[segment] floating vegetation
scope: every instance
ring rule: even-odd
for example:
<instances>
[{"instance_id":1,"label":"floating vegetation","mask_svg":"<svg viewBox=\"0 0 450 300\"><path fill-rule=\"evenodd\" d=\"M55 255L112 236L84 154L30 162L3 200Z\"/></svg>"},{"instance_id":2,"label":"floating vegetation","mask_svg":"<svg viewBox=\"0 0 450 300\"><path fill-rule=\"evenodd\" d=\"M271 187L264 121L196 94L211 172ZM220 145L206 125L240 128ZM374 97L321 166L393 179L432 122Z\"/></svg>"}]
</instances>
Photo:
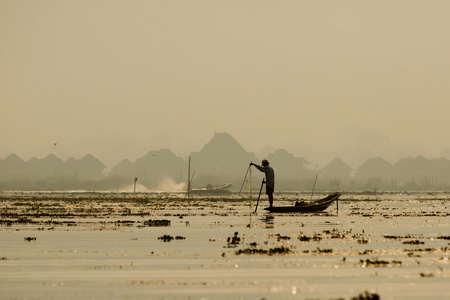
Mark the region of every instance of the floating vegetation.
<instances>
[{"instance_id":1,"label":"floating vegetation","mask_svg":"<svg viewBox=\"0 0 450 300\"><path fill-rule=\"evenodd\" d=\"M402 261L399 261L395 260L388 262L390 261L378 260L373 260L367 259L365 260L360 260L360 267L364 267L362 268L369 267L377 267L396 266L400 266L402 265Z\"/></svg>"},{"instance_id":2,"label":"floating vegetation","mask_svg":"<svg viewBox=\"0 0 450 300\"><path fill-rule=\"evenodd\" d=\"M438 249L434 248L420 248L416 249L404 249L405 252L434 252Z\"/></svg>"},{"instance_id":3,"label":"floating vegetation","mask_svg":"<svg viewBox=\"0 0 450 300\"><path fill-rule=\"evenodd\" d=\"M361 238L357 240L358 244L367 244L369 243L369 239L365 238Z\"/></svg>"},{"instance_id":4,"label":"floating vegetation","mask_svg":"<svg viewBox=\"0 0 450 300\"><path fill-rule=\"evenodd\" d=\"M283 246L279 247L271 248L269 250L259 249L245 248L247 249L241 249L235 252L237 256L238 255L243 254L251 255L258 254L263 255L267 255L271 256L272 255L287 254L291 252L292 251Z\"/></svg>"},{"instance_id":5,"label":"floating vegetation","mask_svg":"<svg viewBox=\"0 0 450 300\"><path fill-rule=\"evenodd\" d=\"M235 247L240 243L241 239L238 235L238 232L236 232L235 231L234 236L230 237L227 238L227 241L228 247Z\"/></svg>"},{"instance_id":6,"label":"floating vegetation","mask_svg":"<svg viewBox=\"0 0 450 300\"><path fill-rule=\"evenodd\" d=\"M319 241L323 238L322 237L317 235L311 236L301 235L297 238L301 241L303 241L308 242L312 240L315 241Z\"/></svg>"},{"instance_id":7,"label":"floating vegetation","mask_svg":"<svg viewBox=\"0 0 450 300\"><path fill-rule=\"evenodd\" d=\"M148 221L144 221L144 225L146 226L155 227L159 227L170 226L171 222L172 221L164 219L162 220L155 220L149 219Z\"/></svg>"},{"instance_id":8,"label":"floating vegetation","mask_svg":"<svg viewBox=\"0 0 450 300\"><path fill-rule=\"evenodd\" d=\"M187 238L180 236L176 236L175 238L169 235L164 235L160 237L157 238L160 240L164 242L169 242L175 239L176 240L183 240Z\"/></svg>"},{"instance_id":9,"label":"floating vegetation","mask_svg":"<svg viewBox=\"0 0 450 300\"><path fill-rule=\"evenodd\" d=\"M179 217L177 218L182 219L186 216L189 216L186 214L173 214L174 217ZM165 215L169 215L171 214L167 214Z\"/></svg>"},{"instance_id":10,"label":"floating vegetation","mask_svg":"<svg viewBox=\"0 0 450 300\"><path fill-rule=\"evenodd\" d=\"M278 241L283 240L289 240L292 238L288 236L283 236L279 234L277 234L277 239Z\"/></svg>"},{"instance_id":11,"label":"floating vegetation","mask_svg":"<svg viewBox=\"0 0 450 300\"><path fill-rule=\"evenodd\" d=\"M25 217L22 217L20 218L15 222L20 223L35 223L33 220Z\"/></svg>"},{"instance_id":12,"label":"floating vegetation","mask_svg":"<svg viewBox=\"0 0 450 300\"><path fill-rule=\"evenodd\" d=\"M117 224L115 225L122 226L132 226L135 222L136 221L126 220L119 220L115 222Z\"/></svg>"},{"instance_id":13,"label":"floating vegetation","mask_svg":"<svg viewBox=\"0 0 450 300\"><path fill-rule=\"evenodd\" d=\"M146 271L144 278L134 278L133 284L147 285L152 291L167 298L175 298L180 295L193 298L199 295L197 287L205 285L214 290L232 289L228 298L238 298L243 295L260 299L274 297L337 299L342 291L349 293L340 297L347 299L380 299L374 292L395 289L395 297L407 299L425 295L431 298L448 298L449 292L445 280L450 259L450 249L449 218L438 217L450 215L450 192L444 193L444 202L411 200L411 195L401 193L388 196L356 196L352 199L339 201L339 216L331 209L333 217L322 214L292 214L268 216L260 212L256 217L248 203L255 200L248 197L185 198L184 194L171 198L151 192L134 194L116 193L20 193L0 192L0 227L6 247L0 257L0 265L7 265L2 274L17 283L14 296L24 298L31 293L63 284L61 280L43 281L43 285L34 286L28 277L22 275L44 265L42 272L66 272L76 279L74 291L85 296L94 288L106 282L106 286L115 284L132 298L138 298L142 291L130 288L130 281L123 280L123 270ZM78 268L77 262L83 263L87 259L96 271L89 276L95 281L84 283L87 268ZM315 280L305 289L304 281L309 275L296 272L313 268ZM291 195L283 201L292 203L301 197L309 198L309 193L301 196ZM59 243L48 243L41 239L47 235ZM49 258L56 258L61 264L45 264ZM231 277L236 269L242 271L246 276ZM99 242L92 246L86 237L94 237ZM141 265L140 261L149 257L153 263ZM210 274L226 274L223 281ZM127 259L105 259L105 257L125 257L131 252ZM259 266L270 271L271 281ZM356 274L358 283L347 279ZM181 236L196 236L195 242ZM317 293L328 282L335 283ZM32 288L21 294L23 285ZM127 247L110 247L117 243ZM168 273L166 261L171 261ZM32 237L40 237L39 243ZM350 276L335 276L342 273ZM149 228L149 226L171 226Z\"/></svg>"},{"instance_id":14,"label":"floating vegetation","mask_svg":"<svg viewBox=\"0 0 450 300\"><path fill-rule=\"evenodd\" d=\"M312 253L319 254L329 254L333 253L333 249L323 249L317 248L316 250L312 251Z\"/></svg>"},{"instance_id":15,"label":"floating vegetation","mask_svg":"<svg viewBox=\"0 0 450 300\"><path fill-rule=\"evenodd\" d=\"M440 251L444 253L450 252L450 248L446 247L441 247L440 249L432 248L428 248L408 249L404 249L405 252L410 252L409 256L410 254L411 256L412 252L433 252Z\"/></svg>"},{"instance_id":16,"label":"floating vegetation","mask_svg":"<svg viewBox=\"0 0 450 300\"><path fill-rule=\"evenodd\" d=\"M0 225L12 226L13 222L14 221L4 219L0 219Z\"/></svg>"},{"instance_id":17,"label":"floating vegetation","mask_svg":"<svg viewBox=\"0 0 450 300\"><path fill-rule=\"evenodd\" d=\"M169 242L175 238L169 235L164 235L160 237L158 237L158 239L163 241L164 242Z\"/></svg>"},{"instance_id":18,"label":"floating vegetation","mask_svg":"<svg viewBox=\"0 0 450 300\"><path fill-rule=\"evenodd\" d=\"M389 239L393 239L398 240L403 239L414 238L410 235L403 236L387 235L383 235L384 238Z\"/></svg>"},{"instance_id":19,"label":"floating vegetation","mask_svg":"<svg viewBox=\"0 0 450 300\"><path fill-rule=\"evenodd\" d=\"M411 240L409 241L404 241L403 244L416 245L424 244L424 242L417 240Z\"/></svg>"},{"instance_id":20,"label":"floating vegetation","mask_svg":"<svg viewBox=\"0 0 450 300\"><path fill-rule=\"evenodd\" d=\"M320 233L315 233L312 235L306 235L301 233L297 238L301 241L305 242L316 241L320 241L324 239L351 239L349 238L357 239L358 244L366 244L370 241L369 240L366 236L368 236L364 233L364 229L361 233L357 233L353 234L351 229L347 231L340 231L335 228L331 230L325 230Z\"/></svg>"},{"instance_id":21,"label":"floating vegetation","mask_svg":"<svg viewBox=\"0 0 450 300\"><path fill-rule=\"evenodd\" d=\"M330 235L330 238L335 239L341 239L345 238L347 233L351 233L351 230L347 232L339 232L335 227L334 229L330 231L331 230L324 230L323 233L327 235Z\"/></svg>"},{"instance_id":22,"label":"floating vegetation","mask_svg":"<svg viewBox=\"0 0 450 300\"><path fill-rule=\"evenodd\" d=\"M379 295L375 293L371 293L367 291L363 292L365 293L360 293L358 296L350 298L352 299L350 300L379 300L380 298L380 296Z\"/></svg>"}]
</instances>

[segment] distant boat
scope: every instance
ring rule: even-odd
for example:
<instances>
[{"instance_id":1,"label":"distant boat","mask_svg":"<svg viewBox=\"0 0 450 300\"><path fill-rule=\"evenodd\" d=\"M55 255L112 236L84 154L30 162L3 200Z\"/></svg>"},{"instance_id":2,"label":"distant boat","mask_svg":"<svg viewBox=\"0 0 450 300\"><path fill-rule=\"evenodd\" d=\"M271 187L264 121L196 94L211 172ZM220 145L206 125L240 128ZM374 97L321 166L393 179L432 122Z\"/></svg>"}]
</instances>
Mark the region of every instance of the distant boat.
<instances>
[{"instance_id":1,"label":"distant boat","mask_svg":"<svg viewBox=\"0 0 450 300\"><path fill-rule=\"evenodd\" d=\"M306 202L304 201L300 202L296 202L296 206L289 206L269 207L263 208L269 212L280 213L295 213L293 212L306 213L317 212L322 211L326 209L341 196L341 193L333 193L322 199L310 202Z\"/></svg>"},{"instance_id":2,"label":"distant boat","mask_svg":"<svg viewBox=\"0 0 450 300\"><path fill-rule=\"evenodd\" d=\"M223 185L214 186L210 184L207 184L205 187L201 188L193 188L190 190L195 191L221 191L229 189L232 185L232 182L227 182L229 183L221 184Z\"/></svg>"}]
</instances>

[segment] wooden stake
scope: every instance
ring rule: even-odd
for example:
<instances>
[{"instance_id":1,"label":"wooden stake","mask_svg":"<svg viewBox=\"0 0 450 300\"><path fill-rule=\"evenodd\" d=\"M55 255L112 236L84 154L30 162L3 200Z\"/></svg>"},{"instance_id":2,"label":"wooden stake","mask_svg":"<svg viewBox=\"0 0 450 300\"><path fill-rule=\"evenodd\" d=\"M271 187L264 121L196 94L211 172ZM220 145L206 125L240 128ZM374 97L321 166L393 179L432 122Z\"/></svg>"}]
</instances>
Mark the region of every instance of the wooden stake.
<instances>
[{"instance_id":1,"label":"wooden stake","mask_svg":"<svg viewBox=\"0 0 450 300\"><path fill-rule=\"evenodd\" d=\"M311 195L311 201L313 196L313 195L316 183L318 175L316 175L315 181L313 187Z\"/></svg>"}]
</instances>

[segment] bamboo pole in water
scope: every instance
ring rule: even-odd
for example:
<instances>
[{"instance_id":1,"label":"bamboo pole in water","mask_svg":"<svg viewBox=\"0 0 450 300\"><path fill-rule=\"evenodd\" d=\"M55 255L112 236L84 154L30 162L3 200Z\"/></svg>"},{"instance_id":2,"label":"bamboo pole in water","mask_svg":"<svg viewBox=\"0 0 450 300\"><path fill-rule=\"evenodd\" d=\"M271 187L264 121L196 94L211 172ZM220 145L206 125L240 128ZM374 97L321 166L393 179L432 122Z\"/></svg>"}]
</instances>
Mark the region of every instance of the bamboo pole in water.
<instances>
[{"instance_id":1,"label":"bamboo pole in water","mask_svg":"<svg viewBox=\"0 0 450 300\"><path fill-rule=\"evenodd\" d=\"M311 195L311 199L309 200L312 200L313 195L316 183L318 175L316 175L315 181L313 187Z\"/></svg>"},{"instance_id":2,"label":"bamboo pole in water","mask_svg":"<svg viewBox=\"0 0 450 300\"><path fill-rule=\"evenodd\" d=\"M191 158L189 155L188 168L188 177L187 192L187 196L189 199L190 195L190 191L191 187L190 184L191 186L190 170Z\"/></svg>"},{"instance_id":3,"label":"bamboo pole in water","mask_svg":"<svg viewBox=\"0 0 450 300\"><path fill-rule=\"evenodd\" d=\"M138 179L139 178L135 177L134 182L134 193L136 193L136 184Z\"/></svg>"}]
</instances>

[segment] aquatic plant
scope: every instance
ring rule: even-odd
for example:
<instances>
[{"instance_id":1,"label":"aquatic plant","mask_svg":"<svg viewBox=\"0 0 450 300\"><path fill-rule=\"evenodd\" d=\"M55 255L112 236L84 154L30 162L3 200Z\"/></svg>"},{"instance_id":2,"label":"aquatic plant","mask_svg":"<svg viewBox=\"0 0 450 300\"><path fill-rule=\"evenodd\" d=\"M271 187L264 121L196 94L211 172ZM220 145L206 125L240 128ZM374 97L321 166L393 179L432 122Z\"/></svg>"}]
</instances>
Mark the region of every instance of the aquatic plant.
<instances>
[{"instance_id":1,"label":"aquatic plant","mask_svg":"<svg viewBox=\"0 0 450 300\"><path fill-rule=\"evenodd\" d=\"M158 239L163 241L164 242L169 242L174 239L172 236L168 235L164 235L160 237L158 237Z\"/></svg>"},{"instance_id":2,"label":"aquatic plant","mask_svg":"<svg viewBox=\"0 0 450 300\"><path fill-rule=\"evenodd\" d=\"M280 247L270 248L269 250L261 249L253 249L251 248L241 249L235 252L237 256L238 255L243 254L251 255L256 254L267 255L272 256L270 255L287 254L291 252L287 247L282 246Z\"/></svg>"},{"instance_id":3,"label":"aquatic plant","mask_svg":"<svg viewBox=\"0 0 450 300\"><path fill-rule=\"evenodd\" d=\"M374 293L370 293L367 291L363 292L365 293L360 293L358 296L350 298L352 299L350 300L379 300L380 298L380 296L378 294Z\"/></svg>"},{"instance_id":4,"label":"aquatic plant","mask_svg":"<svg viewBox=\"0 0 450 300\"><path fill-rule=\"evenodd\" d=\"M316 248L318 249L311 252L316 253L323 253L328 254L333 253L333 249L324 249Z\"/></svg>"},{"instance_id":5,"label":"aquatic plant","mask_svg":"<svg viewBox=\"0 0 450 300\"><path fill-rule=\"evenodd\" d=\"M135 222L136 221L126 220L119 220L115 222L117 226L132 226Z\"/></svg>"},{"instance_id":6,"label":"aquatic plant","mask_svg":"<svg viewBox=\"0 0 450 300\"><path fill-rule=\"evenodd\" d=\"M290 240L291 238L292 237L286 236L282 236L281 234L277 234L277 239L278 241L283 240Z\"/></svg>"},{"instance_id":7,"label":"aquatic plant","mask_svg":"<svg viewBox=\"0 0 450 300\"><path fill-rule=\"evenodd\" d=\"M297 238L301 241L303 241L308 242L312 240L315 241L319 241L323 238L321 236L317 235L311 236L301 235Z\"/></svg>"},{"instance_id":8,"label":"aquatic plant","mask_svg":"<svg viewBox=\"0 0 450 300\"><path fill-rule=\"evenodd\" d=\"M148 221L144 221L144 225L152 227L157 227L170 226L171 222L172 221L164 219L162 220L153 220L149 219Z\"/></svg>"},{"instance_id":9,"label":"aquatic plant","mask_svg":"<svg viewBox=\"0 0 450 300\"><path fill-rule=\"evenodd\" d=\"M238 232L236 232L235 231L234 236L230 237L227 238L228 247L235 247L240 243L241 239L242 238L238 237Z\"/></svg>"},{"instance_id":10,"label":"aquatic plant","mask_svg":"<svg viewBox=\"0 0 450 300\"><path fill-rule=\"evenodd\" d=\"M175 239L176 240L183 240L187 238L180 236L176 236L175 238L169 235L164 235L160 237L158 237L158 239L163 241L164 242L169 242Z\"/></svg>"},{"instance_id":11,"label":"aquatic plant","mask_svg":"<svg viewBox=\"0 0 450 300\"><path fill-rule=\"evenodd\" d=\"M404 241L403 244L415 245L424 244L424 242L417 240L411 240L409 241Z\"/></svg>"},{"instance_id":12,"label":"aquatic plant","mask_svg":"<svg viewBox=\"0 0 450 300\"><path fill-rule=\"evenodd\" d=\"M365 238L361 238L357 240L358 244L367 244L369 243L369 239Z\"/></svg>"},{"instance_id":13,"label":"aquatic plant","mask_svg":"<svg viewBox=\"0 0 450 300\"><path fill-rule=\"evenodd\" d=\"M390 265L398 266L402 265L402 261L393 260L392 262L381 260L373 260L368 259L364 260L360 260L360 266L364 268L365 267L384 267Z\"/></svg>"}]
</instances>

